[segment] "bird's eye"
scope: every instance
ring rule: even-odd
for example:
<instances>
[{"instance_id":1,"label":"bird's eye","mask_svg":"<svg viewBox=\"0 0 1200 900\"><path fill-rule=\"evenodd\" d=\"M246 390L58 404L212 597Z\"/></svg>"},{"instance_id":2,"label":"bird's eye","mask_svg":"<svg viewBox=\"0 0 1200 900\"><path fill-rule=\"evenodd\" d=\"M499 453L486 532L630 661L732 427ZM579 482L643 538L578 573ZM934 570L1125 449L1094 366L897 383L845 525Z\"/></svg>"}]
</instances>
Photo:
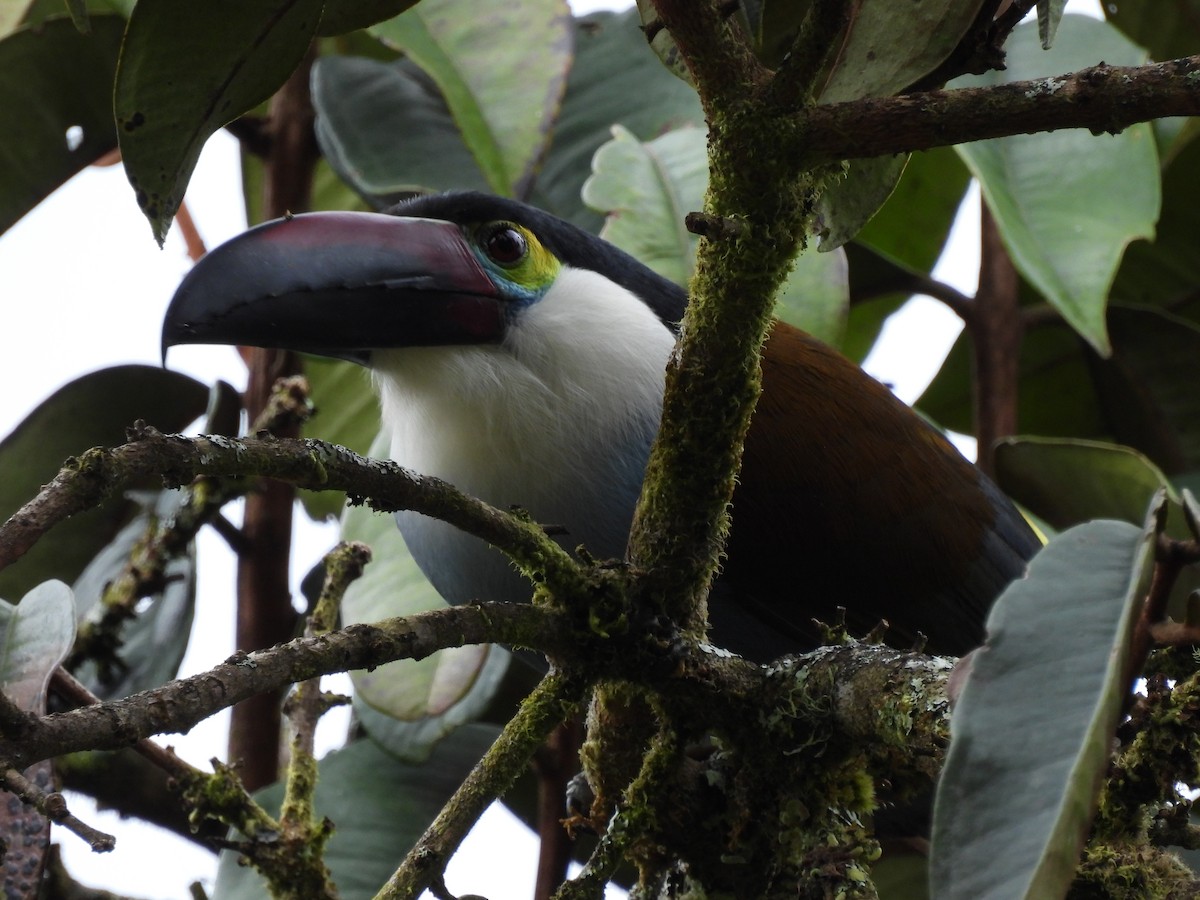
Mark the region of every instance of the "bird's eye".
<instances>
[{"instance_id":1,"label":"bird's eye","mask_svg":"<svg viewBox=\"0 0 1200 900\"><path fill-rule=\"evenodd\" d=\"M502 266L510 267L522 262L528 254L528 244L522 233L512 225L505 223L499 223L488 228L484 233L482 243L483 249L491 260Z\"/></svg>"}]
</instances>

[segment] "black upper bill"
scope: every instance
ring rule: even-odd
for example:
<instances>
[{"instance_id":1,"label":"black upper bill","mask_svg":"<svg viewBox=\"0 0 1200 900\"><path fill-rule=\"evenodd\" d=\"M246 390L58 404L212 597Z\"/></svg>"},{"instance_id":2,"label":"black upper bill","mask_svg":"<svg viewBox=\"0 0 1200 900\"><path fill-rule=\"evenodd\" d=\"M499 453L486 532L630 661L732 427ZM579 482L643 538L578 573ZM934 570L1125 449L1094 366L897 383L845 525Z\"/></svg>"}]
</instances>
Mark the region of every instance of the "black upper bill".
<instances>
[{"instance_id":1,"label":"black upper bill","mask_svg":"<svg viewBox=\"0 0 1200 900\"><path fill-rule=\"evenodd\" d=\"M372 349L485 342L498 338L503 326L503 304L493 282L475 256L459 226L444 221L362 213L312 213L264 223L208 253L184 279L167 309L162 332L162 351L179 344L232 344L289 349L364 362Z\"/></svg>"}]
</instances>

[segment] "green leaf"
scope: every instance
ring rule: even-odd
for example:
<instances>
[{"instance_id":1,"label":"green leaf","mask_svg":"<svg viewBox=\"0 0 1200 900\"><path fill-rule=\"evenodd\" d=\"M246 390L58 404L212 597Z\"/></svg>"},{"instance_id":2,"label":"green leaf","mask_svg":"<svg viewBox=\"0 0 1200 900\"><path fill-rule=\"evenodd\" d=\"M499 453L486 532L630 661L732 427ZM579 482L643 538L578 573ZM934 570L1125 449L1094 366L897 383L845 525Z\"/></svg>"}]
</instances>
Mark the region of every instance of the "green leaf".
<instances>
[{"instance_id":1,"label":"green leaf","mask_svg":"<svg viewBox=\"0 0 1200 900\"><path fill-rule=\"evenodd\" d=\"M435 738L471 719L488 703L507 667L509 653L498 647L483 645L442 650L422 660L403 660L371 670L351 673L358 697L393 719L422 722L421 739ZM414 562L391 516L378 514L364 507L348 507L343 517L341 539L362 541L372 547L374 561L347 590L342 609L345 623L367 622L445 607L445 603L429 583ZM372 455L385 454L386 441L377 441Z\"/></svg>"},{"instance_id":2,"label":"green leaf","mask_svg":"<svg viewBox=\"0 0 1200 900\"><path fill-rule=\"evenodd\" d=\"M818 252L810 246L796 258L793 267L778 294L775 312L777 317L811 334L832 346L838 346L844 338L849 307L849 275L845 249L840 248L828 253Z\"/></svg>"},{"instance_id":3,"label":"green leaf","mask_svg":"<svg viewBox=\"0 0 1200 900\"><path fill-rule=\"evenodd\" d=\"M71 590L60 581L53 580L42 583L28 592L16 607L0 599L0 678L6 698L22 710L42 715L46 710L47 687L52 674L71 649L75 634L75 612ZM5 861L2 887L5 898L31 898L39 895L38 885L44 865L50 837L50 821L30 805L12 801L0 807L0 836L5 842ZM36 763L23 771L24 777L45 792L56 790L50 760Z\"/></svg>"},{"instance_id":4,"label":"green leaf","mask_svg":"<svg viewBox=\"0 0 1200 900\"><path fill-rule=\"evenodd\" d=\"M858 234L857 240L881 254L922 273L930 273L941 254L970 181L970 173L952 148L938 148L933 150L911 154L900 180L887 201Z\"/></svg>"},{"instance_id":5,"label":"green leaf","mask_svg":"<svg viewBox=\"0 0 1200 900\"><path fill-rule=\"evenodd\" d=\"M380 413L377 399L367 370L355 364L314 357L305 357L305 369L316 413L304 426L304 436L342 445L363 455L369 455L373 442L380 431ZM345 501L345 494L333 491L305 492L300 495L309 516L318 520L341 515ZM386 453L386 447L380 446L380 450Z\"/></svg>"},{"instance_id":6,"label":"green leaf","mask_svg":"<svg viewBox=\"0 0 1200 900\"><path fill-rule=\"evenodd\" d=\"M1200 321L1200 254L1196 253L1195 235L1200 233L1200 178L1195 177L1200 168L1200 141L1193 140L1176 152L1168 162L1162 175L1162 211L1158 221L1157 234L1151 239L1135 241L1127 250L1112 287L1112 300L1161 306L1195 321Z\"/></svg>"},{"instance_id":7,"label":"green leaf","mask_svg":"<svg viewBox=\"0 0 1200 900\"><path fill-rule=\"evenodd\" d=\"M505 196L526 197L562 97L571 60L571 20L565 0L510 0L481 15L474 0L425 0L399 17L373 27L370 32L386 44L402 51L434 80L493 193Z\"/></svg>"},{"instance_id":8,"label":"green leaf","mask_svg":"<svg viewBox=\"0 0 1200 900\"><path fill-rule=\"evenodd\" d=\"M318 34L325 36L341 35L376 24L399 14L413 6L418 0L326 0Z\"/></svg>"},{"instance_id":9,"label":"green leaf","mask_svg":"<svg viewBox=\"0 0 1200 900\"><path fill-rule=\"evenodd\" d=\"M1175 0L1169 4L1157 0L1121 0L1100 4L1107 21L1118 28L1134 42L1148 50L1152 59L1160 61L1192 55L1200 52L1200 0Z\"/></svg>"},{"instance_id":10,"label":"green leaf","mask_svg":"<svg viewBox=\"0 0 1200 900\"><path fill-rule=\"evenodd\" d=\"M698 239L687 231L683 221L687 212L701 208L707 185L707 155L705 130L687 125L644 144L620 126L613 127L614 139L598 149L593 161L594 175L584 184L583 199L591 207L608 215L601 236L642 261L656 272L680 285L686 285L693 272ZM848 275L845 255L840 250L830 254L807 252L799 257L779 293L777 313L779 317L833 344L842 338L848 304Z\"/></svg>"},{"instance_id":11,"label":"green leaf","mask_svg":"<svg viewBox=\"0 0 1200 900\"><path fill-rule=\"evenodd\" d=\"M111 88L125 22L118 16L94 16L90 35L81 35L67 18L49 21L36 28L21 30L0 40L0 133L21 138L0 141L0 233L7 229L67 179L117 146L117 137L112 123Z\"/></svg>"},{"instance_id":12,"label":"green leaf","mask_svg":"<svg viewBox=\"0 0 1200 900\"><path fill-rule=\"evenodd\" d=\"M987 643L971 657L971 671L953 713L951 743L935 803L931 865L932 894L942 900L989 897L1062 897L1070 884L1108 762L1111 739L1130 688L1125 672L1133 623L1153 566L1154 530L1120 522L1098 521L1075 527L1052 540L1031 562L1027 576L1010 585L989 615Z\"/></svg>"},{"instance_id":13,"label":"green leaf","mask_svg":"<svg viewBox=\"0 0 1200 900\"><path fill-rule=\"evenodd\" d=\"M1043 50L1049 50L1053 44L1059 24L1063 15L1066 0L1037 0L1037 16L1039 36Z\"/></svg>"},{"instance_id":14,"label":"green leaf","mask_svg":"<svg viewBox=\"0 0 1200 900\"><path fill-rule=\"evenodd\" d=\"M88 9L85 0L66 0L66 8L74 26L82 34L88 34L91 28Z\"/></svg>"},{"instance_id":15,"label":"green leaf","mask_svg":"<svg viewBox=\"0 0 1200 900\"><path fill-rule=\"evenodd\" d=\"M371 741L359 741L321 759L315 797L316 816L330 818L336 827L324 855L342 900L368 900L374 896L499 733L493 726L470 726L455 732L437 745L428 761L421 765L404 764L384 752ZM265 882L249 867L238 865L238 854L226 851L221 856L212 900L257 900L269 896ZM255 795L269 809L278 810L283 788L277 784Z\"/></svg>"},{"instance_id":16,"label":"green leaf","mask_svg":"<svg viewBox=\"0 0 1200 900\"><path fill-rule=\"evenodd\" d=\"M581 201L582 184L591 176L593 154L612 137L612 126L619 124L640 140L649 141L668 131L687 125L704 125L704 117L695 91L664 70L645 41L635 9L621 14L599 13L576 19L575 57L549 149L529 200L536 205L593 232L598 232L604 220Z\"/></svg>"},{"instance_id":17,"label":"green leaf","mask_svg":"<svg viewBox=\"0 0 1200 900\"><path fill-rule=\"evenodd\" d=\"M842 353L858 361L865 359L876 340L884 322L913 293L912 275L929 273L939 258L970 180L969 171L950 147L911 154L904 172L890 197L847 247L852 304L841 344Z\"/></svg>"},{"instance_id":18,"label":"green leaf","mask_svg":"<svg viewBox=\"0 0 1200 900\"><path fill-rule=\"evenodd\" d=\"M41 404L0 444L0 520L6 519L50 481L67 458L95 446L117 446L125 442L125 429L140 418L166 432L181 430L204 412L208 393L204 386L188 377L153 366L129 365L104 369L84 376L63 387ZM0 572L0 596L17 596L52 577L73 581L135 511L131 502L116 496L99 507L76 515L56 526L17 562ZM146 483L159 484L157 478Z\"/></svg>"},{"instance_id":19,"label":"green leaf","mask_svg":"<svg viewBox=\"0 0 1200 900\"><path fill-rule=\"evenodd\" d=\"M906 5L899 15L894 0L863 0L857 6L848 35L826 84L819 94L819 103L833 103L875 96L890 96L930 73L953 51L972 24L982 4L982 0L934 0Z\"/></svg>"},{"instance_id":20,"label":"green leaf","mask_svg":"<svg viewBox=\"0 0 1200 900\"><path fill-rule=\"evenodd\" d=\"M788 54L805 18L812 6L812 0L745 0L740 6L746 17L749 32L758 58L771 69L777 69Z\"/></svg>"},{"instance_id":21,"label":"green leaf","mask_svg":"<svg viewBox=\"0 0 1200 900\"><path fill-rule=\"evenodd\" d=\"M880 900L929 900L929 886L928 861L925 855L889 849L871 868L871 876Z\"/></svg>"},{"instance_id":22,"label":"green leaf","mask_svg":"<svg viewBox=\"0 0 1200 900\"><path fill-rule=\"evenodd\" d=\"M1136 523L1141 521L1150 500L1158 491L1170 489L1169 480L1149 459L1131 448L1088 440L1033 437L1012 437L998 442L995 452L996 482L1007 495L1059 530L1093 519L1106 518Z\"/></svg>"},{"instance_id":23,"label":"green leaf","mask_svg":"<svg viewBox=\"0 0 1200 900\"><path fill-rule=\"evenodd\" d=\"M842 246L858 234L887 200L900 180L907 161L907 154L848 161L849 169L845 177L827 188L818 199L815 231L820 237L820 251L828 252Z\"/></svg>"},{"instance_id":24,"label":"green leaf","mask_svg":"<svg viewBox=\"0 0 1200 900\"><path fill-rule=\"evenodd\" d=\"M665 69L678 79L694 89L695 85L693 78L671 33L662 23L656 8L650 0L636 0L635 5L640 19L642 30L647 36L649 45Z\"/></svg>"},{"instance_id":25,"label":"green leaf","mask_svg":"<svg viewBox=\"0 0 1200 900\"><path fill-rule=\"evenodd\" d=\"M1093 438L1113 441L1137 449L1170 475L1200 467L1200 395L1190 388L1195 359L1200 352L1200 326L1156 308L1111 306L1107 313L1113 349L1110 359L1101 359L1060 323L1029 330L1023 342L1020 362L1019 427L1024 432L1053 436ZM970 350L965 336L955 343L944 366L917 404L921 410L945 426L957 430L971 429Z\"/></svg>"},{"instance_id":26,"label":"green leaf","mask_svg":"<svg viewBox=\"0 0 1200 900\"><path fill-rule=\"evenodd\" d=\"M489 185L466 144L435 84L409 61L389 64L354 56L319 59L314 71L313 87L318 139L324 153L341 176L379 209L412 192L455 189L487 190ZM649 140L678 125L704 123L696 94L662 69L638 29L634 11L618 15L601 13L575 20L575 57L544 161L528 199L536 205L592 231L599 231L603 219L585 206L580 197L582 185L590 175L593 153L610 138L612 125L620 123L641 140Z\"/></svg>"},{"instance_id":27,"label":"green leaf","mask_svg":"<svg viewBox=\"0 0 1200 900\"><path fill-rule=\"evenodd\" d=\"M101 673L94 662L87 661L74 674L102 699L118 698L161 685L175 677L188 645L195 607L196 561L194 544L165 564L163 582L139 601L137 615L121 629L122 642L116 653L123 665L118 671ZM140 511L88 565L73 586L80 621L98 622L106 610L99 603L105 588L128 565L131 553L143 541L152 522L170 523L185 498L182 491L172 490L151 494L136 493L133 498L141 507Z\"/></svg>"},{"instance_id":28,"label":"green leaf","mask_svg":"<svg viewBox=\"0 0 1200 900\"><path fill-rule=\"evenodd\" d=\"M377 208L386 207L408 193L457 189L488 190L488 184L466 145L434 83L409 60L386 63L364 57L322 57L314 66L312 83L313 101L317 113L316 132L322 152L339 175Z\"/></svg>"},{"instance_id":29,"label":"green leaf","mask_svg":"<svg viewBox=\"0 0 1200 900\"><path fill-rule=\"evenodd\" d=\"M123 161L140 208L150 221L157 241L163 242L205 141L216 129L268 99L298 66L315 34L321 16L322 0L243 0L235 4L179 3L174 0L139 0L130 18L116 77L114 106Z\"/></svg>"},{"instance_id":30,"label":"green leaf","mask_svg":"<svg viewBox=\"0 0 1200 900\"><path fill-rule=\"evenodd\" d=\"M47 688L51 675L70 650L75 637L75 618L74 599L70 588L59 580L49 580L30 590L16 606L0 599L0 634L4 635L0 655L0 681L4 686L5 695L20 709L35 712L44 712Z\"/></svg>"},{"instance_id":31,"label":"green leaf","mask_svg":"<svg viewBox=\"0 0 1200 900\"><path fill-rule=\"evenodd\" d=\"M983 194L1016 267L1078 332L1104 356L1110 351L1104 313L1109 289L1125 246L1135 238L1152 236L1159 211L1160 189L1156 152L1151 128L1143 123L1118 134L1094 136L1077 129L966 144L956 148L981 183ZM1007 70L956 80L955 87L988 85L1077 70L1102 60L1111 65L1135 65L1144 61L1144 53L1106 23L1083 16L1067 16L1053 50L1045 53L1035 39L1033 24L1018 26L1007 44Z\"/></svg>"},{"instance_id":32,"label":"green leaf","mask_svg":"<svg viewBox=\"0 0 1200 900\"><path fill-rule=\"evenodd\" d=\"M607 216L600 236L629 253L662 276L680 285L687 285L693 272L698 238L687 231L684 220L687 213L699 209L707 186L707 155L705 130L692 126L676 129L644 144L621 125L613 126L613 139L599 148L593 159L593 175L583 184L582 195L585 204Z\"/></svg>"}]
</instances>

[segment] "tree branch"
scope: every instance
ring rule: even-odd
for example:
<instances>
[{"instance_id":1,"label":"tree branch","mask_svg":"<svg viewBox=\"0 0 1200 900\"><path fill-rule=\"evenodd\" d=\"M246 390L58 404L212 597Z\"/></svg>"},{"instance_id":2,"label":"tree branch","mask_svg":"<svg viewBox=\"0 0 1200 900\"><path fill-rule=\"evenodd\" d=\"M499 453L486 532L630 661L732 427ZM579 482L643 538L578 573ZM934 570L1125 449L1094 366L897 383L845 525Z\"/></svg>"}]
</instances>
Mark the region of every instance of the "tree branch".
<instances>
[{"instance_id":1,"label":"tree branch","mask_svg":"<svg viewBox=\"0 0 1200 900\"><path fill-rule=\"evenodd\" d=\"M439 879L447 862L486 807L511 786L535 752L555 728L575 714L587 691L587 685L572 677L552 671L524 701L514 718L506 724L501 734L408 854L402 864L376 896L376 900L394 900L419 896L434 880Z\"/></svg>"},{"instance_id":2,"label":"tree branch","mask_svg":"<svg viewBox=\"0 0 1200 900\"><path fill-rule=\"evenodd\" d=\"M269 477L314 490L344 490L354 502L365 502L382 512L410 509L439 518L504 550L528 573L552 589L578 590L584 587L578 565L534 523L470 497L440 479L418 475L390 461L371 460L336 445L309 439L238 439L215 436L166 435L141 424L130 432L131 442L115 449L97 448L67 462L56 477L0 527L0 570L15 561L57 522L93 506L134 478L159 475L171 486L188 483L198 476Z\"/></svg>"},{"instance_id":3,"label":"tree branch","mask_svg":"<svg viewBox=\"0 0 1200 900\"><path fill-rule=\"evenodd\" d=\"M1200 55L1166 62L1134 67L1096 66L1069 74L984 87L934 91L884 98L873 98L808 108L801 113L805 123L778 152L804 155L815 164L895 154L1000 137L1070 128L1085 128L1095 133L1116 133L1133 124L1162 117L1200 114Z\"/></svg>"},{"instance_id":4,"label":"tree branch","mask_svg":"<svg viewBox=\"0 0 1200 900\"><path fill-rule=\"evenodd\" d=\"M371 625L353 625L328 635L299 639L254 653L237 654L209 671L122 699L41 717L28 716L15 727L6 727L0 740L0 758L21 769L39 760L81 750L116 750L156 734L185 732L215 713L253 695L318 676L360 668L373 668L398 659L423 658L440 649L480 643L499 642L519 644L552 653L561 653L568 645L569 626L561 614L524 604L495 603L435 610L413 616L390 619Z\"/></svg>"}]
</instances>

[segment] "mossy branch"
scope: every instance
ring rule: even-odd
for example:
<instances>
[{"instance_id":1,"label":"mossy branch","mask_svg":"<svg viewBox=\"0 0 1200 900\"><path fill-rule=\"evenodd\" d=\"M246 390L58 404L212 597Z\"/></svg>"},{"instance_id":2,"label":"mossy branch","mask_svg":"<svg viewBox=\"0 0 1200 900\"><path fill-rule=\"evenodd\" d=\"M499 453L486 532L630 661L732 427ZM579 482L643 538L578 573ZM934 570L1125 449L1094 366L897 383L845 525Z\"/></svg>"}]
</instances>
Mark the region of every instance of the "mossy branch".
<instances>
[{"instance_id":1,"label":"mossy branch","mask_svg":"<svg viewBox=\"0 0 1200 900\"><path fill-rule=\"evenodd\" d=\"M1118 132L1134 124L1170 116L1200 115L1200 55L1170 61L1134 67L1100 65L1062 75L985 87L930 91L893 97L873 98L807 108L793 115L794 127L775 152L802 155L814 164L903 153L1002 137L1082 127L1096 134Z\"/></svg>"},{"instance_id":2,"label":"mossy branch","mask_svg":"<svg viewBox=\"0 0 1200 900\"><path fill-rule=\"evenodd\" d=\"M778 153L776 129L792 125L768 113L763 96L770 73L756 61L741 32L724 18L713 0L654 0L659 16L674 40L695 81L709 126L709 186L704 210L708 222L735 222L738 228L710 228L701 242L677 352L668 364L661 430L652 450L630 538L630 555L647 605L654 605L695 635L701 633L707 617L705 599L728 528L727 509L740 463L741 449L760 390L759 352L771 323L774 297L802 244L816 195L814 179L805 171L804 158Z\"/></svg>"},{"instance_id":3,"label":"mossy branch","mask_svg":"<svg viewBox=\"0 0 1200 900\"><path fill-rule=\"evenodd\" d=\"M419 475L392 462L368 459L336 445L310 439L236 438L164 434L141 423L130 431L130 442L114 449L96 448L68 461L44 489L0 527L0 570L15 561L55 524L96 504L135 478L160 475L168 486L184 485L201 476L240 477L269 477L312 490L339 490L383 513L409 508L445 521L506 551L530 579L564 595L582 588L581 568L537 524L474 499L440 479Z\"/></svg>"},{"instance_id":4,"label":"mossy branch","mask_svg":"<svg viewBox=\"0 0 1200 900\"><path fill-rule=\"evenodd\" d=\"M446 864L486 807L506 791L527 766L533 755L554 729L576 713L586 694L587 684L571 676L552 671L522 703L515 717L506 724L501 734L405 858L402 864L376 896L376 900L412 900L440 878Z\"/></svg>"},{"instance_id":5,"label":"mossy branch","mask_svg":"<svg viewBox=\"0 0 1200 900\"><path fill-rule=\"evenodd\" d=\"M118 700L40 717L28 716L5 725L0 743L0 757L21 769L36 761L76 751L121 749L154 734L186 732L204 719L248 697L317 676L356 669L370 669L398 659L421 659L441 648L493 642L520 644L553 653L565 653L569 625L562 614L522 604L496 603L436 610L368 625L352 625L331 634L299 639L260 651L238 654L205 672Z\"/></svg>"}]
</instances>

